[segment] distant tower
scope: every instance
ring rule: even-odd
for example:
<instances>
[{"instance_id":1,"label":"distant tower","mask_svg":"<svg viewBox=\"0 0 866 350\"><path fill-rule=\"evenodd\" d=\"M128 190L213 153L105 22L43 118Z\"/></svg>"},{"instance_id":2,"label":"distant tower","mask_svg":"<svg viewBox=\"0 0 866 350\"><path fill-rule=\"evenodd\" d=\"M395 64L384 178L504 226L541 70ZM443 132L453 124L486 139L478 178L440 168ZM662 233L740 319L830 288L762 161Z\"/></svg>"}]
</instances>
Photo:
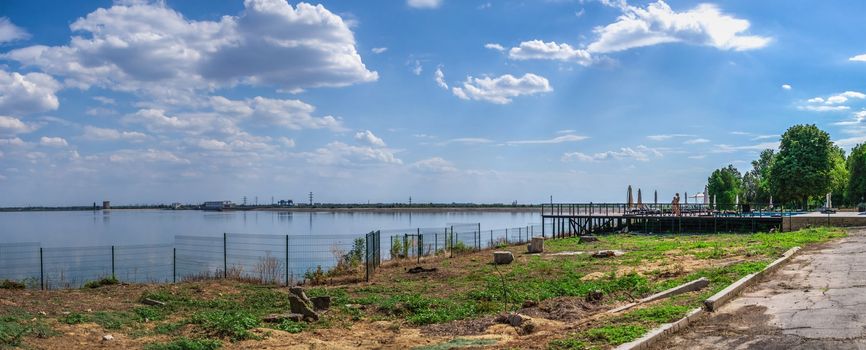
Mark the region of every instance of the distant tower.
<instances>
[{"instance_id":1,"label":"distant tower","mask_svg":"<svg viewBox=\"0 0 866 350\"><path fill-rule=\"evenodd\" d=\"M412 198L410 195L409 200L409 202L408 203L410 207L412 204Z\"/></svg>"},{"instance_id":2,"label":"distant tower","mask_svg":"<svg viewBox=\"0 0 866 350\"><path fill-rule=\"evenodd\" d=\"M111 209L110 202L110 201L105 200L107 201L103 201L102 208L103 210L107 210Z\"/></svg>"},{"instance_id":3,"label":"distant tower","mask_svg":"<svg viewBox=\"0 0 866 350\"><path fill-rule=\"evenodd\" d=\"M313 206L313 192L310 192L309 195L309 205L312 206Z\"/></svg>"},{"instance_id":4,"label":"distant tower","mask_svg":"<svg viewBox=\"0 0 866 350\"><path fill-rule=\"evenodd\" d=\"M247 204L247 198L245 195L243 198L243 206L246 206Z\"/></svg>"}]
</instances>

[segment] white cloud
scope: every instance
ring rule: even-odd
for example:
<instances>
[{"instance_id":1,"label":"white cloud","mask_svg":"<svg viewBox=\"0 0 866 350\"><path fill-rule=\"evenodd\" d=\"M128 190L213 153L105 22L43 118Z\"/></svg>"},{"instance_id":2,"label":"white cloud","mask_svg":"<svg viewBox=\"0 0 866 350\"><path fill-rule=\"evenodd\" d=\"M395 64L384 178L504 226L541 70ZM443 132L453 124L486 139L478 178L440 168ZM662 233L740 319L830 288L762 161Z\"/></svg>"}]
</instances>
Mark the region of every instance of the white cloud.
<instances>
[{"instance_id":1,"label":"white cloud","mask_svg":"<svg viewBox=\"0 0 866 350\"><path fill-rule=\"evenodd\" d=\"M13 41L22 40L30 38L30 34L23 29L15 25L6 17L0 17L0 43L12 42Z\"/></svg>"},{"instance_id":2,"label":"white cloud","mask_svg":"<svg viewBox=\"0 0 866 350\"><path fill-rule=\"evenodd\" d=\"M846 111L850 109L850 107L844 104L853 99L857 99L861 100L866 99L866 94L855 91L846 91L841 93L824 97L816 97L808 99L804 105L797 106L798 109L802 110L820 112Z\"/></svg>"},{"instance_id":3,"label":"white cloud","mask_svg":"<svg viewBox=\"0 0 866 350\"><path fill-rule=\"evenodd\" d=\"M434 78L438 86L444 89L448 90L449 88L445 80L444 72L441 69L441 67L437 67L437 69L434 74Z\"/></svg>"},{"instance_id":4,"label":"white cloud","mask_svg":"<svg viewBox=\"0 0 866 350\"><path fill-rule=\"evenodd\" d=\"M785 84L781 85L781 88L785 90L791 90L792 88L792 86L788 84Z\"/></svg>"},{"instance_id":5,"label":"white cloud","mask_svg":"<svg viewBox=\"0 0 866 350\"><path fill-rule=\"evenodd\" d=\"M46 137L44 136L40 138L40 144L44 146L55 147L64 147L68 146L68 143L64 138L60 137Z\"/></svg>"},{"instance_id":6,"label":"white cloud","mask_svg":"<svg viewBox=\"0 0 866 350\"><path fill-rule=\"evenodd\" d=\"M23 146L27 144L26 142L21 139L17 137L13 137L15 138L0 138L0 145L11 146Z\"/></svg>"},{"instance_id":7,"label":"white cloud","mask_svg":"<svg viewBox=\"0 0 866 350\"><path fill-rule=\"evenodd\" d=\"M695 159L697 160L706 158L706 155L704 154L700 154L702 155L693 155L686 157L690 159Z\"/></svg>"},{"instance_id":8,"label":"white cloud","mask_svg":"<svg viewBox=\"0 0 866 350\"><path fill-rule=\"evenodd\" d=\"M714 147L711 152L716 153L731 153L739 151L761 151L765 149L777 149L780 143L781 142L775 141L777 142L769 142L752 145L739 146L735 146L724 144L720 144Z\"/></svg>"},{"instance_id":9,"label":"white cloud","mask_svg":"<svg viewBox=\"0 0 866 350\"><path fill-rule=\"evenodd\" d=\"M684 137L693 137L696 135L686 134L661 134L657 135L651 135L647 136L647 139L654 141L664 141L669 140L673 138Z\"/></svg>"},{"instance_id":10,"label":"white cloud","mask_svg":"<svg viewBox=\"0 0 866 350\"><path fill-rule=\"evenodd\" d=\"M402 160L396 157L393 150L386 148L348 145L339 141L335 141L328 144L324 147L316 149L314 152L301 153L310 163L322 165L350 165L373 164L402 164Z\"/></svg>"},{"instance_id":11,"label":"white cloud","mask_svg":"<svg viewBox=\"0 0 866 350\"><path fill-rule=\"evenodd\" d=\"M447 140L443 142L438 143L435 145L442 146L448 145L454 143L466 145L487 144L494 142L489 139L485 138L469 137L463 138L456 138Z\"/></svg>"},{"instance_id":12,"label":"white cloud","mask_svg":"<svg viewBox=\"0 0 866 350\"><path fill-rule=\"evenodd\" d=\"M26 124L19 119L14 117L4 116L0 115L0 135L12 135L26 133L30 132L36 129L35 126Z\"/></svg>"},{"instance_id":13,"label":"white cloud","mask_svg":"<svg viewBox=\"0 0 866 350\"><path fill-rule=\"evenodd\" d=\"M514 47L509 50L509 58L516 60L531 60L535 59L546 60L571 61L583 65L588 65L592 63L592 57L588 51L581 49L576 49L565 43L559 44L555 42L544 42L540 40L533 40L520 43L518 47Z\"/></svg>"},{"instance_id":14,"label":"white cloud","mask_svg":"<svg viewBox=\"0 0 866 350\"><path fill-rule=\"evenodd\" d=\"M432 157L432 158L421 160L411 164L411 168L412 168L421 172L432 173L446 173L458 171L454 164L440 157Z\"/></svg>"},{"instance_id":15,"label":"white cloud","mask_svg":"<svg viewBox=\"0 0 866 350\"><path fill-rule=\"evenodd\" d=\"M158 162L178 164L190 164L191 162L187 159L181 157L171 152L162 150L152 149L145 150L121 150L111 154L108 158L109 162L120 163L134 163L143 161L146 162Z\"/></svg>"},{"instance_id":16,"label":"white cloud","mask_svg":"<svg viewBox=\"0 0 866 350\"><path fill-rule=\"evenodd\" d=\"M295 145L296 145L294 140L286 137L281 137L277 140L284 146L290 148L295 147Z\"/></svg>"},{"instance_id":17,"label":"white cloud","mask_svg":"<svg viewBox=\"0 0 866 350\"><path fill-rule=\"evenodd\" d=\"M316 110L314 106L305 103L299 100L290 100L272 99L261 97L257 97L246 101L252 110L251 117L259 119L294 130L311 129L329 129L335 131L340 131L344 130L341 122L332 116L315 117L311 114Z\"/></svg>"},{"instance_id":18,"label":"white cloud","mask_svg":"<svg viewBox=\"0 0 866 350\"><path fill-rule=\"evenodd\" d=\"M122 131L114 129L91 126L85 126L83 136L85 139L97 141L108 141L121 140L138 141L146 139L148 137L144 133L133 131Z\"/></svg>"},{"instance_id":19,"label":"white cloud","mask_svg":"<svg viewBox=\"0 0 866 350\"><path fill-rule=\"evenodd\" d=\"M315 87L335 87L378 80L378 74L367 69L356 50L354 35L342 18L332 13L323 6L300 3L294 8L284 0L245 0L243 12L236 16L222 16L219 21L191 21L162 3L118 3L107 9L101 8L72 23L69 28L78 34L67 45L50 47L39 45L14 50L2 56L28 66L37 67L50 74L65 77L68 85L86 88L93 85L116 90L172 95L176 93L168 90L212 89L216 86L253 85L272 85L287 90Z\"/></svg>"},{"instance_id":20,"label":"white cloud","mask_svg":"<svg viewBox=\"0 0 866 350\"><path fill-rule=\"evenodd\" d=\"M98 101L103 104L108 105L112 105L116 104L116 101L114 99L102 96L93 96L92 98L97 101Z\"/></svg>"},{"instance_id":21,"label":"white cloud","mask_svg":"<svg viewBox=\"0 0 866 350\"><path fill-rule=\"evenodd\" d=\"M588 138L587 136L569 134L555 137L551 139L537 140L527 140L509 141L506 143L510 145L531 144L555 144L569 142L575 142L584 140Z\"/></svg>"},{"instance_id":22,"label":"white cloud","mask_svg":"<svg viewBox=\"0 0 866 350\"><path fill-rule=\"evenodd\" d=\"M414 8L427 9L432 9L437 8L442 5L443 0L407 0L407 5Z\"/></svg>"},{"instance_id":23,"label":"white cloud","mask_svg":"<svg viewBox=\"0 0 866 350\"><path fill-rule=\"evenodd\" d=\"M762 36L744 34L750 27L749 20L739 19L723 13L714 4L701 4L694 8L683 12L676 12L664 1L660 0L643 8L628 5L624 2L607 3L621 9L623 13L615 22L595 29L599 39L588 45L588 51L602 53L620 51L659 44L680 42L714 47L718 49L741 51L762 48L770 43L771 38Z\"/></svg>"},{"instance_id":24,"label":"white cloud","mask_svg":"<svg viewBox=\"0 0 866 350\"><path fill-rule=\"evenodd\" d=\"M501 45L497 43L488 43L484 45L485 48L494 50L502 52L503 51L505 51L505 48Z\"/></svg>"},{"instance_id":25,"label":"white cloud","mask_svg":"<svg viewBox=\"0 0 866 350\"><path fill-rule=\"evenodd\" d=\"M43 112L57 109L60 105L55 92L60 89L60 84L49 75L41 73L28 73L23 75L16 72L8 73L0 68L0 113L15 115Z\"/></svg>"},{"instance_id":26,"label":"white cloud","mask_svg":"<svg viewBox=\"0 0 866 350\"><path fill-rule=\"evenodd\" d=\"M866 54L861 54L849 58L849 61L866 62Z\"/></svg>"},{"instance_id":27,"label":"white cloud","mask_svg":"<svg viewBox=\"0 0 866 350\"><path fill-rule=\"evenodd\" d=\"M486 77L480 78L474 78L470 76L463 82L462 87L453 87L452 91L454 95L462 99L483 101L498 104L506 104L511 103L513 97L549 92L553 90L546 78L530 73L528 73L523 76L518 78L508 74L495 78Z\"/></svg>"},{"instance_id":28,"label":"white cloud","mask_svg":"<svg viewBox=\"0 0 866 350\"><path fill-rule=\"evenodd\" d=\"M414 66L412 69L413 74L417 76L418 75L420 75L423 71L423 67L420 61L421 60L414 60Z\"/></svg>"},{"instance_id":29,"label":"white cloud","mask_svg":"<svg viewBox=\"0 0 866 350\"><path fill-rule=\"evenodd\" d=\"M372 48L371 51L376 54L381 54L387 51L389 49L386 47L375 47L377 48Z\"/></svg>"},{"instance_id":30,"label":"white cloud","mask_svg":"<svg viewBox=\"0 0 866 350\"><path fill-rule=\"evenodd\" d=\"M708 143L711 141L705 138L694 138L696 139L692 139L684 141L684 142L682 143L691 145L694 144L699 144Z\"/></svg>"},{"instance_id":31,"label":"white cloud","mask_svg":"<svg viewBox=\"0 0 866 350\"><path fill-rule=\"evenodd\" d=\"M379 147L385 147L386 145L384 141L380 138L375 135L369 130L366 130L358 132L354 136L356 140L366 143L372 146Z\"/></svg>"},{"instance_id":32,"label":"white cloud","mask_svg":"<svg viewBox=\"0 0 866 350\"><path fill-rule=\"evenodd\" d=\"M641 145L635 148L627 147L623 147L616 151L609 151L591 154L592 155L580 152L571 152L563 154L561 158L562 161L581 161L586 162L610 160L630 159L640 161L648 161L652 158L661 157L664 155L657 149L648 147Z\"/></svg>"}]
</instances>

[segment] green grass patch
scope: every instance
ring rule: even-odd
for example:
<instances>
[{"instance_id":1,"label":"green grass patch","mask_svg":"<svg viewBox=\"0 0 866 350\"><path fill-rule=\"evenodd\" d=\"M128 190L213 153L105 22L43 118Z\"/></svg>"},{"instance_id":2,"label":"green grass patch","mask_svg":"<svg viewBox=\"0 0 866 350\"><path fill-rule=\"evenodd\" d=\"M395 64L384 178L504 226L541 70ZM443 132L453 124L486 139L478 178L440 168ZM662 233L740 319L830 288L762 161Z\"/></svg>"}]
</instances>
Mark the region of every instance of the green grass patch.
<instances>
[{"instance_id":1,"label":"green grass patch","mask_svg":"<svg viewBox=\"0 0 866 350\"><path fill-rule=\"evenodd\" d=\"M190 323L198 325L209 335L215 337L228 338L235 341L250 339L259 339L256 335L248 330L258 327L260 324L260 320L247 312L241 311L224 311L218 310L198 313L194 315Z\"/></svg>"},{"instance_id":2,"label":"green grass patch","mask_svg":"<svg viewBox=\"0 0 866 350\"><path fill-rule=\"evenodd\" d=\"M497 340L493 339L476 339L456 338L446 342L430 345L425 346L413 347L412 350L446 350L464 347L474 347L490 345L497 343Z\"/></svg>"},{"instance_id":3,"label":"green grass patch","mask_svg":"<svg viewBox=\"0 0 866 350\"><path fill-rule=\"evenodd\" d=\"M165 343L157 343L149 344L144 347L145 350L213 350L218 349L223 345L219 340L209 339L192 339L181 337Z\"/></svg>"},{"instance_id":4,"label":"green grass patch","mask_svg":"<svg viewBox=\"0 0 866 350\"><path fill-rule=\"evenodd\" d=\"M106 277L98 280L86 282L83 287L86 288L98 288L104 286L112 285L116 285L120 283L118 279L116 279L114 275L109 277Z\"/></svg>"},{"instance_id":5,"label":"green grass patch","mask_svg":"<svg viewBox=\"0 0 866 350\"><path fill-rule=\"evenodd\" d=\"M46 338L59 334L46 324L43 318L32 315L23 310L17 309L13 309L0 316L0 348L13 347L18 347L22 345L25 338L29 337Z\"/></svg>"},{"instance_id":6,"label":"green grass patch","mask_svg":"<svg viewBox=\"0 0 866 350\"><path fill-rule=\"evenodd\" d=\"M115 311L105 312L100 311L87 315L87 321L96 323L108 330L118 330L135 324L140 320L135 313L123 311Z\"/></svg>"}]
</instances>

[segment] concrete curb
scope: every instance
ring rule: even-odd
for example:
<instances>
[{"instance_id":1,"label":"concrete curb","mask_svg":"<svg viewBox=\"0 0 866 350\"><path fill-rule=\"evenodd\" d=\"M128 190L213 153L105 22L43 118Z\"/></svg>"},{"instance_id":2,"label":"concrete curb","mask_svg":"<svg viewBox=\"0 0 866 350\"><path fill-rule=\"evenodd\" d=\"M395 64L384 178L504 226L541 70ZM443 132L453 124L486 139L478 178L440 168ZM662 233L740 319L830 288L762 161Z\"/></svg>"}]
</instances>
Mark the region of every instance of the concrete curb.
<instances>
[{"instance_id":1,"label":"concrete curb","mask_svg":"<svg viewBox=\"0 0 866 350\"><path fill-rule=\"evenodd\" d=\"M669 289L652 295L641 299L636 302L624 305L618 308L608 311L609 314L618 313L624 311L641 304L646 303L684 293L699 290L704 288L709 284L709 280L702 276L701 278L673 287Z\"/></svg>"},{"instance_id":2,"label":"concrete curb","mask_svg":"<svg viewBox=\"0 0 866 350\"><path fill-rule=\"evenodd\" d=\"M638 350L647 349L651 346L665 337L670 335L686 327L705 314L704 308L696 308L691 311L684 317L672 323L665 324L657 328L652 330L640 338L631 342L620 345L614 349L618 350Z\"/></svg>"},{"instance_id":3,"label":"concrete curb","mask_svg":"<svg viewBox=\"0 0 866 350\"><path fill-rule=\"evenodd\" d=\"M800 247L794 247L785 252L782 257L774 261L760 271L746 276L707 299L704 303L708 311L715 311L730 300L737 296L744 289L752 285L757 282L759 278L778 269L783 264L793 257L796 253L800 251Z\"/></svg>"},{"instance_id":4,"label":"concrete curb","mask_svg":"<svg viewBox=\"0 0 866 350\"><path fill-rule=\"evenodd\" d=\"M739 294L742 290L756 282L761 277L776 270L800 251L801 247L794 247L785 252L782 257L774 261L760 271L746 276L717 293L704 302L705 306L708 311L715 311L725 303ZM665 324L652 330L640 338L631 342L623 344L615 348L617 350L636 350L647 349L654 344L668 336L686 327L699 318L707 313L703 308L696 308L688 313L686 316L672 323Z\"/></svg>"}]
</instances>

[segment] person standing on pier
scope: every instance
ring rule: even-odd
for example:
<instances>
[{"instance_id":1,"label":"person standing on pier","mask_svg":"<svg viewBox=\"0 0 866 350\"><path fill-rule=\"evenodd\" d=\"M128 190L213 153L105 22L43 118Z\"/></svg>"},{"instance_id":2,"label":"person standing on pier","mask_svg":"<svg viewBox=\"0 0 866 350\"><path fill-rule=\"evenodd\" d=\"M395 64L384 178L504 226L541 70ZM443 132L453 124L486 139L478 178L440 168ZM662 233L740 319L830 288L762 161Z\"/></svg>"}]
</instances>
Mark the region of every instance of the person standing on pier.
<instances>
[{"instance_id":1,"label":"person standing on pier","mask_svg":"<svg viewBox=\"0 0 866 350\"><path fill-rule=\"evenodd\" d=\"M680 198L679 193L676 193L672 200L672 214L675 216L679 216L681 215L681 211L679 201L680 203Z\"/></svg>"}]
</instances>

